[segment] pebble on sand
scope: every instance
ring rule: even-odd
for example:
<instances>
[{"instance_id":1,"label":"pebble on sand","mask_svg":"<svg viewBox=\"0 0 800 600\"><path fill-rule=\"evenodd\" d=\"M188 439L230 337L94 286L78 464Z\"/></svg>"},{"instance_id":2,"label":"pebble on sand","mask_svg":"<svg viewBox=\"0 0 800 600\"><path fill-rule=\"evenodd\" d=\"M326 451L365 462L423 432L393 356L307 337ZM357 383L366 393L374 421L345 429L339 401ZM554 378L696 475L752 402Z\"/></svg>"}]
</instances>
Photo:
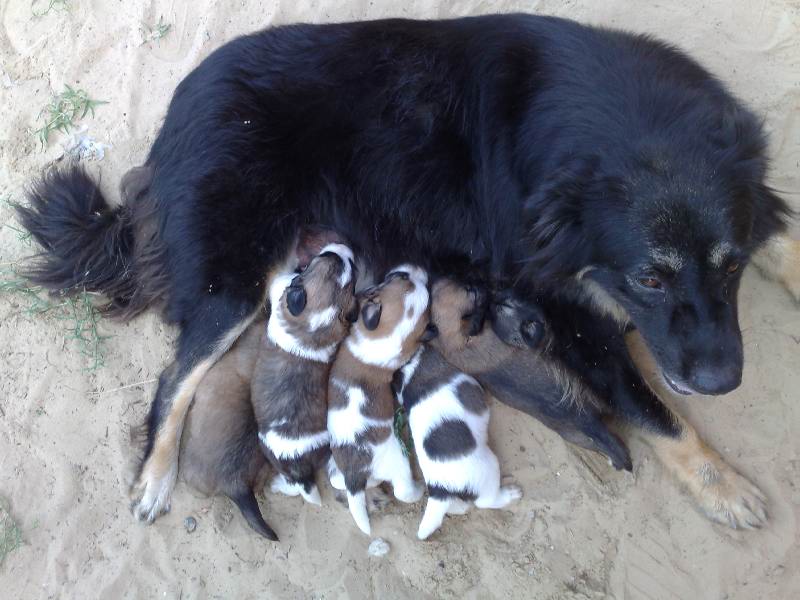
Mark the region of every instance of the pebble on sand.
<instances>
[{"instance_id":1,"label":"pebble on sand","mask_svg":"<svg viewBox=\"0 0 800 600\"><path fill-rule=\"evenodd\" d=\"M382 538L375 538L370 544L368 548L368 556L379 557L385 556L389 552L390 548L389 543Z\"/></svg>"}]
</instances>

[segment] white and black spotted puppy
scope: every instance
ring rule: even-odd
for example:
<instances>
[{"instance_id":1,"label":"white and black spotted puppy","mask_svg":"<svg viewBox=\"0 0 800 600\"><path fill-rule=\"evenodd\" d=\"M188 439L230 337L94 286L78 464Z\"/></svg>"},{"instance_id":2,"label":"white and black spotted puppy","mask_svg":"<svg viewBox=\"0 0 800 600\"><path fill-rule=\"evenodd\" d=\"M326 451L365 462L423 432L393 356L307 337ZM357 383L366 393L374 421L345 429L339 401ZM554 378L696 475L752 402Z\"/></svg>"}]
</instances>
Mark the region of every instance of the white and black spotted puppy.
<instances>
[{"instance_id":1,"label":"white and black spotted puppy","mask_svg":"<svg viewBox=\"0 0 800 600\"><path fill-rule=\"evenodd\" d=\"M426 539L440 527L446 514L465 514L471 501L479 508L502 508L521 497L521 489L516 486L502 486L499 463L488 442L489 411L484 390L475 379L450 365L438 351L426 345L422 345L408 364L397 373L394 384L398 399L406 411L417 458L428 488L429 498L418 532L418 539Z\"/></svg>"},{"instance_id":2,"label":"white and black spotted puppy","mask_svg":"<svg viewBox=\"0 0 800 600\"><path fill-rule=\"evenodd\" d=\"M348 333L350 321L357 317L358 310L354 292L355 279L353 255L350 249L341 244L326 245L302 273L287 273L276 276L270 286L270 316L267 328L267 337L256 364L252 385L252 399L262 451L279 472L272 485L272 490L294 495L300 494L307 501L320 505L320 497L315 478L317 470L326 464L330 455L327 421L327 393L330 368L339 344Z\"/></svg>"},{"instance_id":3,"label":"white and black spotted puppy","mask_svg":"<svg viewBox=\"0 0 800 600\"><path fill-rule=\"evenodd\" d=\"M411 358L426 330L429 298L426 273L417 267L403 266L392 271L381 284L359 294L360 314L344 344L340 348L332 369L329 385L328 431L335 465L328 466L332 484L339 489L346 489L350 511L359 528L369 536L371 532L365 490L384 481L391 482L395 497L404 502L414 502L420 499L424 490L413 478L409 462L393 430L395 400L391 385L394 372Z\"/></svg>"}]
</instances>

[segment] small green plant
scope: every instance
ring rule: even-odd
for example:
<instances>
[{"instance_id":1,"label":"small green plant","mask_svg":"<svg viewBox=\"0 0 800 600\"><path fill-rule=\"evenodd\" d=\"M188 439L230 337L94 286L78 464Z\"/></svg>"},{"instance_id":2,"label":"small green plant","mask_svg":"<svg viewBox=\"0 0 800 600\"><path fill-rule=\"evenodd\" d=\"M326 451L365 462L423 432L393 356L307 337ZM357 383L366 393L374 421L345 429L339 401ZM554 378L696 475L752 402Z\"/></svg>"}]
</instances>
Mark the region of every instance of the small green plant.
<instances>
[{"instance_id":1,"label":"small green plant","mask_svg":"<svg viewBox=\"0 0 800 600\"><path fill-rule=\"evenodd\" d=\"M146 43L159 40L165 37L171 29L172 25L165 22L162 15L157 23L151 26L143 22L140 28L143 38L142 45L146 44Z\"/></svg>"},{"instance_id":2,"label":"small green plant","mask_svg":"<svg viewBox=\"0 0 800 600\"><path fill-rule=\"evenodd\" d=\"M15 232L19 241L23 243L27 246L31 245L32 238L30 233L14 225L8 223L4 223L3 226ZM0 201L13 209L17 205L8 198L2 198Z\"/></svg>"},{"instance_id":3,"label":"small green plant","mask_svg":"<svg viewBox=\"0 0 800 600\"><path fill-rule=\"evenodd\" d=\"M413 447L410 441L410 434L408 434L408 423L406 413L402 406L398 406L394 414L393 424L394 434L401 443L401 445L403 452L406 457L411 457L413 452Z\"/></svg>"},{"instance_id":4,"label":"small green plant","mask_svg":"<svg viewBox=\"0 0 800 600\"><path fill-rule=\"evenodd\" d=\"M65 297L59 302L53 302L44 294L44 290L38 286L33 286L13 268L0 271L0 293L14 294L20 298L26 314L30 316L49 314L55 319L66 323L67 339L74 340L81 354L88 359L89 365L86 369L90 371L96 370L104 366L105 348L105 340L111 337L100 334L98 323L101 315L93 300L93 295L83 290L79 293Z\"/></svg>"},{"instance_id":5,"label":"small green plant","mask_svg":"<svg viewBox=\"0 0 800 600\"><path fill-rule=\"evenodd\" d=\"M68 297L66 303L69 309L68 314L58 317L68 322L69 339L75 340L82 355L88 359L90 364L86 369L91 371L96 370L104 366L104 343L109 336L101 335L98 328L98 322L100 314L89 293L83 290L79 295Z\"/></svg>"},{"instance_id":6,"label":"small green plant","mask_svg":"<svg viewBox=\"0 0 800 600\"><path fill-rule=\"evenodd\" d=\"M90 99L87 93L81 89L75 89L65 84L65 90L60 94L54 97L50 103L44 107L40 114L40 119L43 115L46 123L35 132L43 148L47 144L50 134L56 130L67 134L75 125L75 121L81 119L90 113L94 116L95 108L108 102Z\"/></svg>"},{"instance_id":7,"label":"small green plant","mask_svg":"<svg viewBox=\"0 0 800 600\"><path fill-rule=\"evenodd\" d=\"M31 6L31 10L34 17L42 17L48 14L53 10L65 11L69 9L69 0L45 0L41 2L34 0ZM47 5L45 8L37 11L37 6L41 6L46 3Z\"/></svg>"},{"instance_id":8,"label":"small green plant","mask_svg":"<svg viewBox=\"0 0 800 600\"><path fill-rule=\"evenodd\" d=\"M23 542L21 529L10 513L8 502L4 499L0 499L0 566L4 562L5 558L12 552L19 548Z\"/></svg>"}]
</instances>

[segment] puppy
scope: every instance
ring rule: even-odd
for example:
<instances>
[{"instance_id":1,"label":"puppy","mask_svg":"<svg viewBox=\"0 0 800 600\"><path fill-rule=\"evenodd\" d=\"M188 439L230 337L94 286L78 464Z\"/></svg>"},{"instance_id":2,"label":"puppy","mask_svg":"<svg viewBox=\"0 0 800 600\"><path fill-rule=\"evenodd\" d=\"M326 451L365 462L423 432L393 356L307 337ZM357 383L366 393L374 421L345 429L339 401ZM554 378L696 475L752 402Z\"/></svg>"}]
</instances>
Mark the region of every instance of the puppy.
<instances>
[{"instance_id":1,"label":"puppy","mask_svg":"<svg viewBox=\"0 0 800 600\"><path fill-rule=\"evenodd\" d=\"M422 486L413 480L409 461L393 431L394 397L391 385L394 372L411 358L426 330L429 298L426 273L417 267L402 266L389 273L380 285L366 290L359 296L361 305L360 314L344 344L340 348L332 368L328 391L329 405L327 422L332 453L338 472L330 464L331 482L334 487L346 489L350 511L358 527L367 535L371 532L365 490L387 480L392 484L395 496L403 502L414 502L420 499L423 492Z\"/></svg>"},{"instance_id":2,"label":"puppy","mask_svg":"<svg viewBox=\"0 0 800 600\"><path fill-rule=\"evenodd\" d=\"M465 514L471 500L479 508L503 508L523 495L518 486L501 486L501 477L498 459L488 445L488 430L490 414L483 389L477 381L447 363L437 350L422 345L410 362L398 372L395 383L398 399L406 411L417 457L428 488L429 498L417 534L419 539L426 539L440 527L446 514Z\"/></svg>"},{"instance_id":3,"label":"puppy","mask_svg":"<svg viewBox=\"0 0 800 600\"><path fill-rule=\"evenodd\" d=\"M349 330L349 321L357 318L358 311L354 293L355 279L353 255L349 248L341 244L326 245L302 273L286 273L276 276L269 288L271 312L267 328L267 337L259 354L252 383L252 400L258 427L258 436L263 452L280 474L273 482L272 489L291 495L301 494L306 501L316 504L321 503L315 477L316 471L327 462L330 455L327 421L327 393L330 368L338 346Z\"/></svg>"},{"instance_id":4,"label":"puppy","mask_svg":"<svg viewBox=\"0 0 800 600\"><path fill-rule=\"evenodd\" d=\"M551 350L554 340L544 313L535 303L522 300L509 291L502 291L491 295L478 288L465 287L449 279L440 279L432 286L431 321L439 333L430 344L451 364L461 371L475 377L489 394L505 404L531 415L572 443L606 456L615 468L631 470L631 459L627 447L607 426L606 421L612 417L612 408L598 399L582 382ZM491 326L485 326L476 317L488 314Z\"/></svg>"},{"instance_id":5,"label":"puppy","mask_svg":"<svg viewBox=\"0 0 800 600\"><path fill-rule=\"evenodd\" d=\"M260 320L249 327L229 351L212 367L199 384L189 411L182 436L180 456L180 474L187 484L207 495L225 495L234 501L248 523L256 532L270 540L277 541L278 537L270 526L264 521L253 491L263 488L269 474L269 464L259 448L255 418L250 400L251 379L262 341L264 320Z\"/></svg>"}]
</instances>

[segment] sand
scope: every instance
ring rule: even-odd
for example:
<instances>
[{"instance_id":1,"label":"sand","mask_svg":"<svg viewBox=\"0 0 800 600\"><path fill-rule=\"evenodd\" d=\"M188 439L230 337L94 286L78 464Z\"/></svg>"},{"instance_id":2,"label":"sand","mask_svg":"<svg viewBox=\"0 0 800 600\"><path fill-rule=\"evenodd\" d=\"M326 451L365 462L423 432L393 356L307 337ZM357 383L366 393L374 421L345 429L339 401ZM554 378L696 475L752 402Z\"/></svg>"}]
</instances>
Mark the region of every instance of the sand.
<instances>
[{"instance_id":1,"label":"sand","mask_svg":"<svg viewBox=\"0 0 800 600\"><path fill-rule=\"evenodd\" d=\"M579 452L534 421L498 404L493 407L492 435L505 472L523 486L526 497L510 511L486 511L449 519L433 541L419 544L414 537L422 507L391 503L373 517L374 534L391 544L385 557L368 556L369 539L358 531L326 487L322 509L269 493L263 503L270 522L282 536L281 544L270 544L252 534L227 500L199 498L181 484L174 495L172 512L150 527L133 522L126 501L131 455L127 428L143 419L160 370L169 358L175 333L151 313L126 324L101 322L106 341L105 365L96 370L65 332L66 322L51 315L28 316L24 296L0 295L0 491L22 531L23 543L0 564L0 598L424 598L431 597L600 599L790 598L800 596L799 489L800 473L800 369L800 312L784 289L748 270L741 287L741 318L747 358L743 386L725 397L676 399L674 404L722 454L768 493L772 520L768 528L755 532L733 531L706 521L641 442L632 442L634 474L619 474L590 454ZM67 83L108 102L82 121L94 139L111 145L102 161L88 164L113 198L124 170L143 162L176 84L207 54L234 36L266 26L303 20L318 22L389 16L444 17L521 9L656 34L691 52L766 118L775 162L771 182L800 209L800 5L796 0L548 1L473 0L388 2L361 0L199 0L195 1L71 0L71 10L33 19L29 0L0 1L0 198L20 199L23 184L61 154L63 135L55 135L43 153L32 135L40 108ZM0 229L1 268L32 251L11 228ZM161 15L174 27L162 41L141 45L140 22L154 23ZM1 205L0 220L13 224L9 207ZM184 518L195 517L196 531L186 532Z\"/></svg>"}]
</instances>

